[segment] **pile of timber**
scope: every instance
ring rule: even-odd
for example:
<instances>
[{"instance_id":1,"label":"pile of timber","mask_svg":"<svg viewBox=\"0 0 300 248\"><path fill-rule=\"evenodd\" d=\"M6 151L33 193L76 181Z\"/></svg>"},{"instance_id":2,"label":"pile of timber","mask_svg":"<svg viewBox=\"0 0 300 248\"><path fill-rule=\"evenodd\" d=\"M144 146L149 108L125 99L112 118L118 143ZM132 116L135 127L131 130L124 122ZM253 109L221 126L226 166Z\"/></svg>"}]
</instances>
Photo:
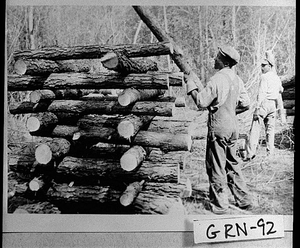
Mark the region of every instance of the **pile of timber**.
<instances>
[{"instance_id":1,"label":"pile of timber","mask_svg":"<svg viewBox=\"0 0 300 248\"><path fill-rule=\"evenodd\" d=\"M17 51L14 55L15 63L15 74L8 75L8 91L31 91L30 100L9 106L10 114L31 114L26 123L26 127L31 135L40 140L27 143L9 144L8 164L9 172L17 178L9 192L9 198L20 197L30 198L38 206L31 205L18 208L18 211L35 212L29 209L40 209L42 199L49 205L59 206L55 213L70 213L70 211L85 212L89 209L90 213L107 213L113 209L117 213L131 212L136 213L167 214L174 211L173 205L182 210L181 199L186 192L189 185L180 181L180 172L185 154L191 150L192 139L205 137L204 133L192 133L189 129L191 123L185 120L177 120L172 117L175 106L185 107L185 103L165 94L170 86L181 87L184 75L158 71L157 64L153 61L143 57L173 54L172 45L166 41L153 44L82 46L63 48L44 48L40 50ZM99 59L108 72L90 73L88 63L79 63L84 59ZM119 95L112 92L116 89L120 89Z\"/></svg>"},{"instance_id":2,"label":"pile of timber","mask_svg":"<svg viewBox=\"0 0 300 248\"><path fill-rule=\"evenodd\" d=\"M291 76L292 75L281 76L282 84L284 90L282 94L284 108L286 109L286 112L288 116L290 115L294 116L295 114L295 75Z\"/></svg>"}]
</instances>

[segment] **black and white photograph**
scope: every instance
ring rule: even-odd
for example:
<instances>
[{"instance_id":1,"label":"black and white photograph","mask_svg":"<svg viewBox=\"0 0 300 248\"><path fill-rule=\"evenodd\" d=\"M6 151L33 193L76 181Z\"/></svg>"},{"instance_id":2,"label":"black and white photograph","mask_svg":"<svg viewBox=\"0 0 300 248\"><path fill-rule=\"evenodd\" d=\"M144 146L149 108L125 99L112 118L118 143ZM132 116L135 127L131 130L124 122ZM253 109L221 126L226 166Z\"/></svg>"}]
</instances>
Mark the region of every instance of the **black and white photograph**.
<instances>
[{"instance_id":1,"label":"black and white photograph","mask_svg":"<svg viewBox=\"0 0 300 248\"><path fill-rule=\"evenodd\" d=\"M149 220L163 220L158 229L169 228L176 219L192 221L189 216L208 219L277 215L292 218L294 202L295 106L296 44L296 7L294 1L275 1L281 4L255 4L251 1L234 2L222 1L181 3L140 4L111 4L94 1L57 3L33 1L20 2L11 0L6 5L4 144L4 196L3 211L6 218L4 225L19 227L31 223L29 229L37 232L40 225L45 232L44 218L59 219L67 223L73 218L78 221L74 230L81 230L80 221L102 222L101 231L105 231L106 221L110 232L120 216L127 223ZM191 223L179 223L180 228L187 225L191 231ZM143 227L142 230L155 230L155 227ZM51 230L55 231L55 223L51 221ZM60 220L58 230L63 232ZM123 226L115 231L127 229Z\"/></svg>"}]
</instances>

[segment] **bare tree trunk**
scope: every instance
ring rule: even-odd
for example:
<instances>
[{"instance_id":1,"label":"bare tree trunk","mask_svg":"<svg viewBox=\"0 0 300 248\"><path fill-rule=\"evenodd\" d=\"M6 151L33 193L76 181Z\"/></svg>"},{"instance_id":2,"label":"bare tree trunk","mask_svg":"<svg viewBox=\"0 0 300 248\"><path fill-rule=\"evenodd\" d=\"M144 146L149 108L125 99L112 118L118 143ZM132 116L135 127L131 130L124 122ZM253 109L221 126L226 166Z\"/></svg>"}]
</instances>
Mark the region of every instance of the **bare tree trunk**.
<instances>
[{"instance_id":1,"label":"bare tree trunk","mask_svg":"<svg viewBox=\"0 0 300 248\"><path fill-rule=\"evenodd\" d=\"M29 41L30 49L33 50L35 49L34 31L34 19L33 10L33 6L29 6L28 9L28 25Z\"/></svg>"}]
</instances>

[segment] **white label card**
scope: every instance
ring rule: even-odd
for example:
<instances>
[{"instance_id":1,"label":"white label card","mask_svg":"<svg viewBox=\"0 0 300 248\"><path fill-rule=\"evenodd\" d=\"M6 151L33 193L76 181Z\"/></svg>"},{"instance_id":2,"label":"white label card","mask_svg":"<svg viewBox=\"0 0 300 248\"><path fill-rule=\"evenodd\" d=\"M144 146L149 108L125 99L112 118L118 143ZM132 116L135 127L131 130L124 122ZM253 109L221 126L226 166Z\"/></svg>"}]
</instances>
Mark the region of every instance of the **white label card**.
<instances>
[{"instance_id":1,"label":"white label card","mask_svg":"<svg viewBox=\"0 0 300 248\"><path fill-rule=\"evenodd\" d=\"M194 232L194 241L197 245L197 243L230 242L232 241L243 240L266 239L275 238L280 238L284 237L284 231L283 216L277 216L268 215L264 216L239 217L231 218L222 218L207 220L193 220Z\"/></svg>"}]
</instances>

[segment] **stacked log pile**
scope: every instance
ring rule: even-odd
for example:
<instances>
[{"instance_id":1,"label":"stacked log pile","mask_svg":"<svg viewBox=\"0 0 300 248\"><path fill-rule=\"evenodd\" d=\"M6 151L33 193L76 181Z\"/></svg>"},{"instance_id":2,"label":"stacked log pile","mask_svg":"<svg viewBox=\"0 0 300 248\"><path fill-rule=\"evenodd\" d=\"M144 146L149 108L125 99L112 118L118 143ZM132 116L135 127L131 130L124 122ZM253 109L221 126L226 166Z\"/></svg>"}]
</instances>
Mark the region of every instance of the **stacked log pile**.
<instances>
[{"instance_id":1,"label":"stacked log pile","mask_svg":"<svg viewBox=\"0 0 300 248\"><path fill-rule=\"evenodd\" d=\"M286 114L289 116L294 116L295 114L295 75L291 76L290 75L286 75L286 76L281 77L282 83L284 90L282 94L284 108L286 109Z\"/></svg>"},{"instance_id":2,"label":"stacked log pile","mask_svg":"<svg viewBox=\"0 0 300 248\"><path fill-rule=\"evenodd\" d=\"M153 44L140 45L92 46L82 46L67 48L46 48L39 50L18 51L14 55L15 61L15 74L8 76L8 91L31 91L29 101L9 106L10 114L31 114L26 123L26 127L31 135L39 138L39 142L33 142L26 144L10 144L10 152L8 157L9 171L15 175L13 187L9 191L9 197L20 197L47 202L47 206L54 204L60 209L54 213L145 213L168 214L173 206L182 206L181 200L182 194L186 189L186 184L180 181L180 171L186 152L190 151L193 138L205 138L192 136L188 129L187 121L172 119L176 98L164 95L169 86L181 87L182 83L182 75L159 71L156 63L144 57L173 54L172 44L165 42ZM78 63L82 59L99 59L108 72L90 73L88 66ZM18 211L34 212L35 207L31 205ZM101 94L84 94L95 90L106 93ZM120 90L119 94L106 94L116 89ZM180 106L184 106L181 101Z\"/></svg>"}]
</instances>

